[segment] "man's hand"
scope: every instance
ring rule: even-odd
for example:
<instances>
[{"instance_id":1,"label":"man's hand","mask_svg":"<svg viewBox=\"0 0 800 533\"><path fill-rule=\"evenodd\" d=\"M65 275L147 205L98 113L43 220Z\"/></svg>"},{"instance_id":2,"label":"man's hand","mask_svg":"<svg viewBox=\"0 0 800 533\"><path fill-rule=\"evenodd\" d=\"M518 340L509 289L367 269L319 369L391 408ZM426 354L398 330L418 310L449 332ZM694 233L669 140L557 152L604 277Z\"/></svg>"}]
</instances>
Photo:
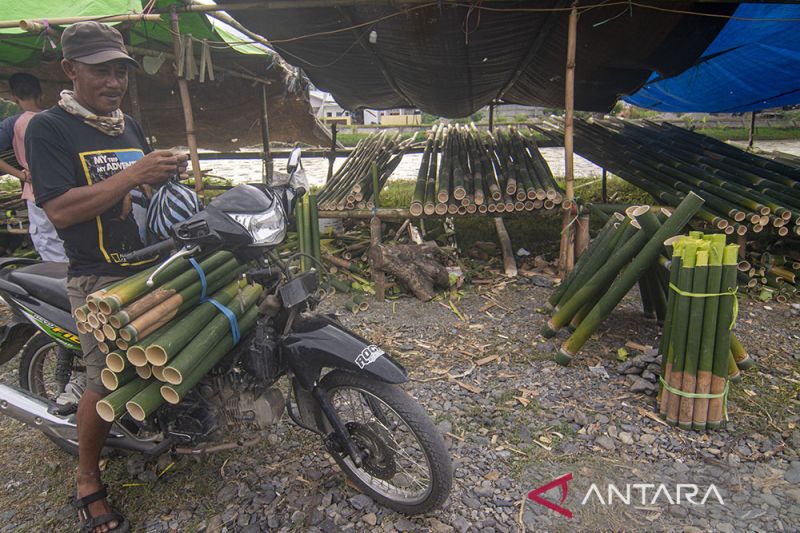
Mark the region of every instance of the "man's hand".
<instances>
[{"instance_id":1,"label":"man's hand","mask_svg":"<svg viewBox=\"0 0 800 533\"><path fill-rule=\"evenodd\" d=\"M128 168L128 172L133 176L138 185L159 185L170 178L176 175L185 175L188 164L188 158L187 154L168 150L156 150L146 155Z\"/></svg>"}]
</instances>

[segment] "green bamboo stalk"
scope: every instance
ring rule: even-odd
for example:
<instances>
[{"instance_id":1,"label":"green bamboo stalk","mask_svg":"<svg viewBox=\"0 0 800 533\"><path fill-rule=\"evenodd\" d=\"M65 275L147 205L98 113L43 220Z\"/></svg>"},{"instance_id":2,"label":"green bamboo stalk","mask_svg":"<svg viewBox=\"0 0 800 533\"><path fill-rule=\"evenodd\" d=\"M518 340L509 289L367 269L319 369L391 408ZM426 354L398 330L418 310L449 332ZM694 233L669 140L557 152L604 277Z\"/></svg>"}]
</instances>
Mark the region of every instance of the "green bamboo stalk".
<instances>
[{"instance_id":1,"label":"green bamboo stalk","mask_svg":"<svg viewBox=\"0 0 800 533\"><path fill-rule=\"evenodd\" d=\"M310 206L307 194L302 200L303 231L302 236L304 247L304 253L308 255L313 255L313 247L311 241L311 223ZM303 272L312 269L312 261L305 256L305 262L303 268Z\"/></svg>"},{"instance_id":2,"label":"green bamboo stalk","mask_svg":"<svg viewBox=\"0 0 800 533\"><path fill-rule=\"evenodd\" d=\"M742 370L746 370L752 367L754 364L753 360L738 338L734 333L731 333L731 350L734 356L738 368Z\"/></svg>"},{"instance_id":3,"label":"green bamboo stalk","mask_svg":"<svg viewBox=\"0 0 800 533\"><path fill-rule=\"evenodd\" d=\"M112 371L118 373L123 371L127 365L125 357L123 352L119 351L115 351L106 355L105 361L108 368Z\"/></svg>"},{"instance_id":4,"label":"green bamboo stalk","mask_svg":"<svg viewBox=\"0 0 800 533\"><path fill-rule=\"evenodd\" d=\"M188 286L199 282L199 275L193 267L172 278L165 279L163 283L124 307L108 317L108 325L118 330L154 307ZM233 258L233 254L226 251L218 251L198 262L204 272L208 273L225 264ZM119 305L121 301L108 296L99 306L107 306L109 310Z\"/></svg>"},{"instance_id":5,"label":"green bamboo stalk","mask_svg":"<svg viewBox=\"0 0 800 533\"><path fill-rule=\"evenodd\" d=\"M233 346L232 334L228 333L209 349L200 357L196 359L195 364L190 367L186 376L180 375L180 381L169 380L169 376L165 375L169 382L160 389L162 397L169 403L176 404L195 386L202 380L205 376ZM240 329L243 335L249 332L255 324L259 311L254 307L246 312L240 322Z\"/></svg>"},{"instance_id":6,"label":"green bamboo stalk","mask_svg":"<svg viewBox=\"0 0 800 533\"><path fill-rule=\"evenodd\" d=\"M202 331L177 354L169 362L164 369L164 377L169 383L178 384L191 370L197 363L198 359L214 345L214 341L230 330L230 323L224 315L220 315L213 318ZM237 319L247 314L248 310L243 311L240 306L236 305L230 309ZM244 335L242 324L239 323L240 334Z\"/></svg>"},{"instance_id":7,"label":"green bamboo stalk","mask_svg":"<svg viewBox=\"0 0 800 533\"><path fill-rule=\"evenodd\" d=\"M690 307L687 335L686 352L681 390L686 393L694 394L696 392L697 372L699 362L703 331L703 322L706 298L702 297L692 297ZM704 244L706 249L700 249L696 252L695 267L692 286L692 294L703 294L707 293L708 273L708 243L700 242L698 248ZM678 424L681 429L692 429L695 399L688 397L680 397L678 417Z\"/></svg>"},{"instance_id":8,"label":"green bamboo stalk","mask_svg":"<svg viewBox=\"0 0 800 533\"><path fill-rule=\"evenodd\" d=\"M733 308L735 295L726 295L719 297L719 304L714 349L714 362L712 370L711 394L721 394L724 390L728 375L728 361L730 350L731 325L733 318ZM723 253L722 270L722 279L720 287L720 293L733 292L736 288L736 276L739 246L731 244L726 246ZM709 405L706 425L707 429L717 429L721 426L723 415L723 398L714 398L709 401Z\"/></svg>"},{"instance_id":9,"label":"green bamboo stalk","mask_svg":"<svg viewBox=\"0 0 800 533\"><path fill-rule=\"evenodd\" d=\"M305 223L303 212L305 206L303 201L301 200L296 203L295 210L295 219L298 244L299 244L300 260L300 267L301 271L306 271L307 265L307 260L305 256L308 252L306 247L304 222Z\"/></svg>"},{"instance_id":10,"label":"green bamboo stalk","mask_svg":"<svg viewBox=\"0 0 800 533\"><path fill-rule=\"evenodd\" d=\"M345 294L351 292L351 287L349 282L346 282L337 278L331 277L329 280L330 285L335 288L337 292Z\"/></svg>"},{"instance_id":11,"label":"green bamboo stalk","mask_svg":"<svg viewBox=\"0 0 800 533\"><path fill-rule=\"evenodd\" d=\"M173 321L164 331L160 333L152 340L148 337L144 351L146 361L152 365L163 366L173 357L216 316L220 313L217 307L210 302L204 302L178 320ZM240 289L240 280L235 280L211 296L221 305L231 307L239 304L237 296ZM261 291L261 285L256 285L258 292L250 296L252 292L249 287L242 288L246 308L254 304L255 298Z\"/></svg>"},{"instance_id":12,"label":"green bamboo stalk","mask_svg":"<svg viewBox=\"0 0 800 533\"><path fill-rule=\"evenodd\" d=\"M311 234L312 255L320 264L322 260L320 245L319 220L317 199L315 195L309 195L309 218ZM319 265L315 265L315 268L319 269Z\"/></svg>"},{"instance_id":13,"label":"green bamboo stalk","mask_svg":"<svg viewBox=\"0 0 800 533\"><path fill-rule=\"evenodd\" d=\"M134 343L142 339L176 317L182 312L196 304L199 300L202 289L202 285L198 282L183 289L130 323L118 332L120 337L127 342ZM236 278L246 270L247 266L240 266L236 259L232 259L212 272L206 274L207 293L213 293Z\"/></svg>"},{"instance_id":14,"label":"green bamboo stalk","mask_svg":"<svg viewBox=\"0 0 800 533\"><path fill-rule=\"evenodd\" d=\"M160 390L162 383L156 380L151 380L148 386L139 392L128 401L126 403L126 408L131 417L138 421L144 421L146 417L153 413L164 403L164 399L161 397Z\"/></svg>"},{"instance_id":15,"label":"green bamboo stalk","mask_svg":"<svg viewBox=\"0 0 800 533\"><path fill-rule=\"evenodd\" d=\"M420 216L423 212L423 204L425 200L425 193L431 157L431 152L433 149L436 133L439 126L436 123L427 134L426 142L418 174L414 192L412 196L412 200L410 206L410 211L413 216Z\"/></svg>"},{"instance_id":16,"label":"green bamboo stalk","mask_svg":"<svg viewBox=\"0 0 800 533\"><path fill-rule=\"evenodd\" d=\"M568 362L579 350L604 319L626 294L641 275L657 258L663 247L664 240L680 232L703 204L703 199L691 192L675 210L670 218L665 221L639 252L622 274L616 280L591 312L562 347L559 352L559 359L563 364ZM645 209L636 218L647 216L649 209Z\"/></svg>"},{"instance_id":17,"label":"green bamboo stalk","mask_svg":"<svg viewBox=\"0 0 800 533\"><path fill-rule=\"evenodd\" d=\"M647 272L637 281L639 290L643 313L646 319L656 319L655 313L654 300L652 295L652 291L650 286L651 282Z\"/></svg>"},{"instance_id":18,"label":"green bamboo stalk","mask_svg":"<svg viewBox=\"0 0 800 533\"><path fill-rule=\"evenodd\" d=\"M125 413L125 405L127 401L149 385L150 381L141 379L134 379L107 395L96 404L96 409L99 416L107 422L112 422L121 415Z\"/></svg>"},{"instance_id":19,"label":"green bamboo stalk","mask_svg":"<svg viewBox=\"0 0 800 533\"><path fill-rule=\"evenodd\" d=\"M742 378L740 370L737 365L733 353L729 349L728 358L728 380L733 383L737 383L740 382Z\"/></svg>"},{"instance_id":20,"label":"green bamboo stalk","mask_svg":"<svg viewBox=\"0 0 800 533\"><path fill-rule=\"evenodd\" d=\"M711 389L714 348L719 302L719 297L706 297L703 319L703 326L695 392L699 394L709 394ZM719 294L722 270L722 258L726 239L724 235L715 234L703 237L710 243L709 250L708 272L706 290L710 294ZM699 431L705 430L709 399L705 398L694 398L692 428Z\"/></svg>"}]
</instances>

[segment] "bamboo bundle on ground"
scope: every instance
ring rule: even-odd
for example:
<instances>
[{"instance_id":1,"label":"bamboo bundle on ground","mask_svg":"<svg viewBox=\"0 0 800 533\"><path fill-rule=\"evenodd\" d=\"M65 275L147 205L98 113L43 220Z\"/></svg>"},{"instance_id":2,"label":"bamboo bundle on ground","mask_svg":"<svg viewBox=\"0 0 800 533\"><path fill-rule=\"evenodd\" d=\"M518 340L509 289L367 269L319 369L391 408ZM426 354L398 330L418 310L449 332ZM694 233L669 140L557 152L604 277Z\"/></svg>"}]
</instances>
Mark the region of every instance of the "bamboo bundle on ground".
<instances>
[{"instance_id":1,"label":"bamboo bundle on ground","mask_svg":"<svg viewBox=\"0 0 800 533\"><path fill-rule=\"evenodd\" d=\"M745 259L739 262L737 275L739 282L751 296L762 301L773 299L781 303L787 303L800 297L800 253L795 252L797 243L769 243L762 240L757 240L749 243Z\"/></svg>"},{"instance_id":2,"label":"bamboo bundle on ground","mask_svg":"<svg viewBox=\"0 0 800 533\"><path fill-rule=\"evenodd\" d=\"M112 392L97 404L97 412L104 420L112 421L126 413L140 422L153 413L167 400L177 404L178 399L170 395L166 398L162 393L163 383L182 383L184 375L190 375L192 380L183 385L181 396L200 381L205 375L234 344L234 331L238 331L236 339L246 336L254 325L258 312L258 301L262 292L261 285L247 285L236 278L211 295L216 304L209 301L199 301L181 317L171 320L143 340L133 345L124 353L120 350L109 353L101 376L104 386ZM227 307L229 313L224 315L217 305ZM233 279L239 275L233 270Z\"/></svg>"},{"instance_id":3,"label":"bamboo bundle on ground","mask_svg":"<svg viewBox=\"0 0 800 533\"><path fill-rule=\"evenodd\" d=\"M705 204L695 217L705 227L731 235L762 234L775 238L800 235L800 172L797 168L751 154L711 138L667 124L659 125L649 123L639 124L614 119L591 122L575 121L575 150L582 156L647 192L660 202L674 207L691 191L705 199ZM534 128L551 137L560 134L560 125L548 129Z\"/></svg>"},{"instance_id":4,"label":"bamboo bundle on ground","mask_svg":"<svg viewBox=\"0 0 800 533\"><path fill-rule=\"evenodd\" d=\"M553 209L562 205L565 196L554 180L550 170L532 138L526 137L514 128L500 129L494 134L480 132L473 126L438 124L429 131L410 207L411 215L446 215L532 211L538 209Z\"/></svg>"},{"instance_id":5,"label":"bamboo bundle on ground","mask_svg":"<svg viewBox=\"0 0 800 533\"><path fill-rule=\"evenodd\" d=\"M378 192L382 189L391 174L399 164L405 152L414 141L416 137L403 141L399 140L399 133L389 134L385 132L376 132L358 143L343 164L319 192L317 198L319 209L326 210L345 210L370 208L374 207L373 179L371 169L373 161L378 166Z\"/></svg>"},{"instance_id":6,"label":"bamboo bundle on ground","mask_svg":"<svg viewBox=\"0 0 800 533\"><path fill-rule=\"evenodd\" d=\"M670 277L669 312L661 342L662 364L659 411L669 424L700 431L719 428L723 420L723 408L728 390L728 380L738 375L737 356L743 367L751 364L743 347L731 330L734 319L738 245L725 245L725 235L695 235L674 240Z\"/></svg>"}]
</instances>

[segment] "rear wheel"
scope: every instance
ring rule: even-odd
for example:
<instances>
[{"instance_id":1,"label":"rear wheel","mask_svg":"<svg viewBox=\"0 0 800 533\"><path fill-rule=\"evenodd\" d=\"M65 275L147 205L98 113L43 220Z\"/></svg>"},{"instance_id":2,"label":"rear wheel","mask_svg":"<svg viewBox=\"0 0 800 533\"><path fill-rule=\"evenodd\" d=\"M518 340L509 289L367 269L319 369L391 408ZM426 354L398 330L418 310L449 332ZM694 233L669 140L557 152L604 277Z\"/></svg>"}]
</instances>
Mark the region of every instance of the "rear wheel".
<instances>
[{"instance_id":1,"label":"rear wheel","mask_svg":"<svg viewBox=\"0 0 800 533\"><path fill-rule=\"evenodd\" d=\"M358 374L337 370L326 375L320 383L337 413L349 431L351 438L364 456L363 464L358 467L346 453L332 453L338 464L359 488L379 503L399 512L407 514L421 514L441 506L449 495L452 483L452 469L450 457L440 434L419 404L398 386L379 382ZM325 420L321 421L330 433L330 424Z\"/></svg>"},{"instance_id":2,"label":"rear wheel","mask_svg":"<svg viewBox=\"0 0 800 533\"><path fill-rule=\"evenodd\" d=\"M57 370L59 355L60 345L44 333L37 332L23 348L21 355L19 373L19 383L22 388L47 401L54 401L64 390L63 376L59 379ZM72 455L78 456L78 447L72 442L47 435L56 445ZM68 374L65 381L69 380Z\"/></svg>"}]
</instances>

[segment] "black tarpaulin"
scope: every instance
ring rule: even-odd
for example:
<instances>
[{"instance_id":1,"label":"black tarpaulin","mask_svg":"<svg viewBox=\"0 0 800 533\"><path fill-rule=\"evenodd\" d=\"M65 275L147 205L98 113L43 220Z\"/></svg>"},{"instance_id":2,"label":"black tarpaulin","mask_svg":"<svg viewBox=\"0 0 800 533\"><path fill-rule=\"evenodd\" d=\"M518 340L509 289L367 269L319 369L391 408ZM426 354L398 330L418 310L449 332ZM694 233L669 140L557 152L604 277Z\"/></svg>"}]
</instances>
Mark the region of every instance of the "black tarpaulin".
<instances>
[{"instance_id":1,"label":"black tarpaulin","mask_svg":"<svg viewBox=\"0 0 800 533\"><path fill-rule=\"evenodd\" d=\"M339 104L348 109L414 107L444 117L463 117L496 100L528 105L563 107L569 1L518 2L438 3L360 3L346 6L232 11L233 15L248 28L267 37L287 61L303 69L318 88L332 93ZM601 111L609 110L620 95L635 92L655 72L668 77L689 68L725 24L725 19L666 12L615 2L610 6L581 2L577 44L575 106L578 110ZM737 4L713 3L669 2L670 9L729 15ZM538 12L520 11L529 8L563 10Z\"/></svg>"}]
</instances>

